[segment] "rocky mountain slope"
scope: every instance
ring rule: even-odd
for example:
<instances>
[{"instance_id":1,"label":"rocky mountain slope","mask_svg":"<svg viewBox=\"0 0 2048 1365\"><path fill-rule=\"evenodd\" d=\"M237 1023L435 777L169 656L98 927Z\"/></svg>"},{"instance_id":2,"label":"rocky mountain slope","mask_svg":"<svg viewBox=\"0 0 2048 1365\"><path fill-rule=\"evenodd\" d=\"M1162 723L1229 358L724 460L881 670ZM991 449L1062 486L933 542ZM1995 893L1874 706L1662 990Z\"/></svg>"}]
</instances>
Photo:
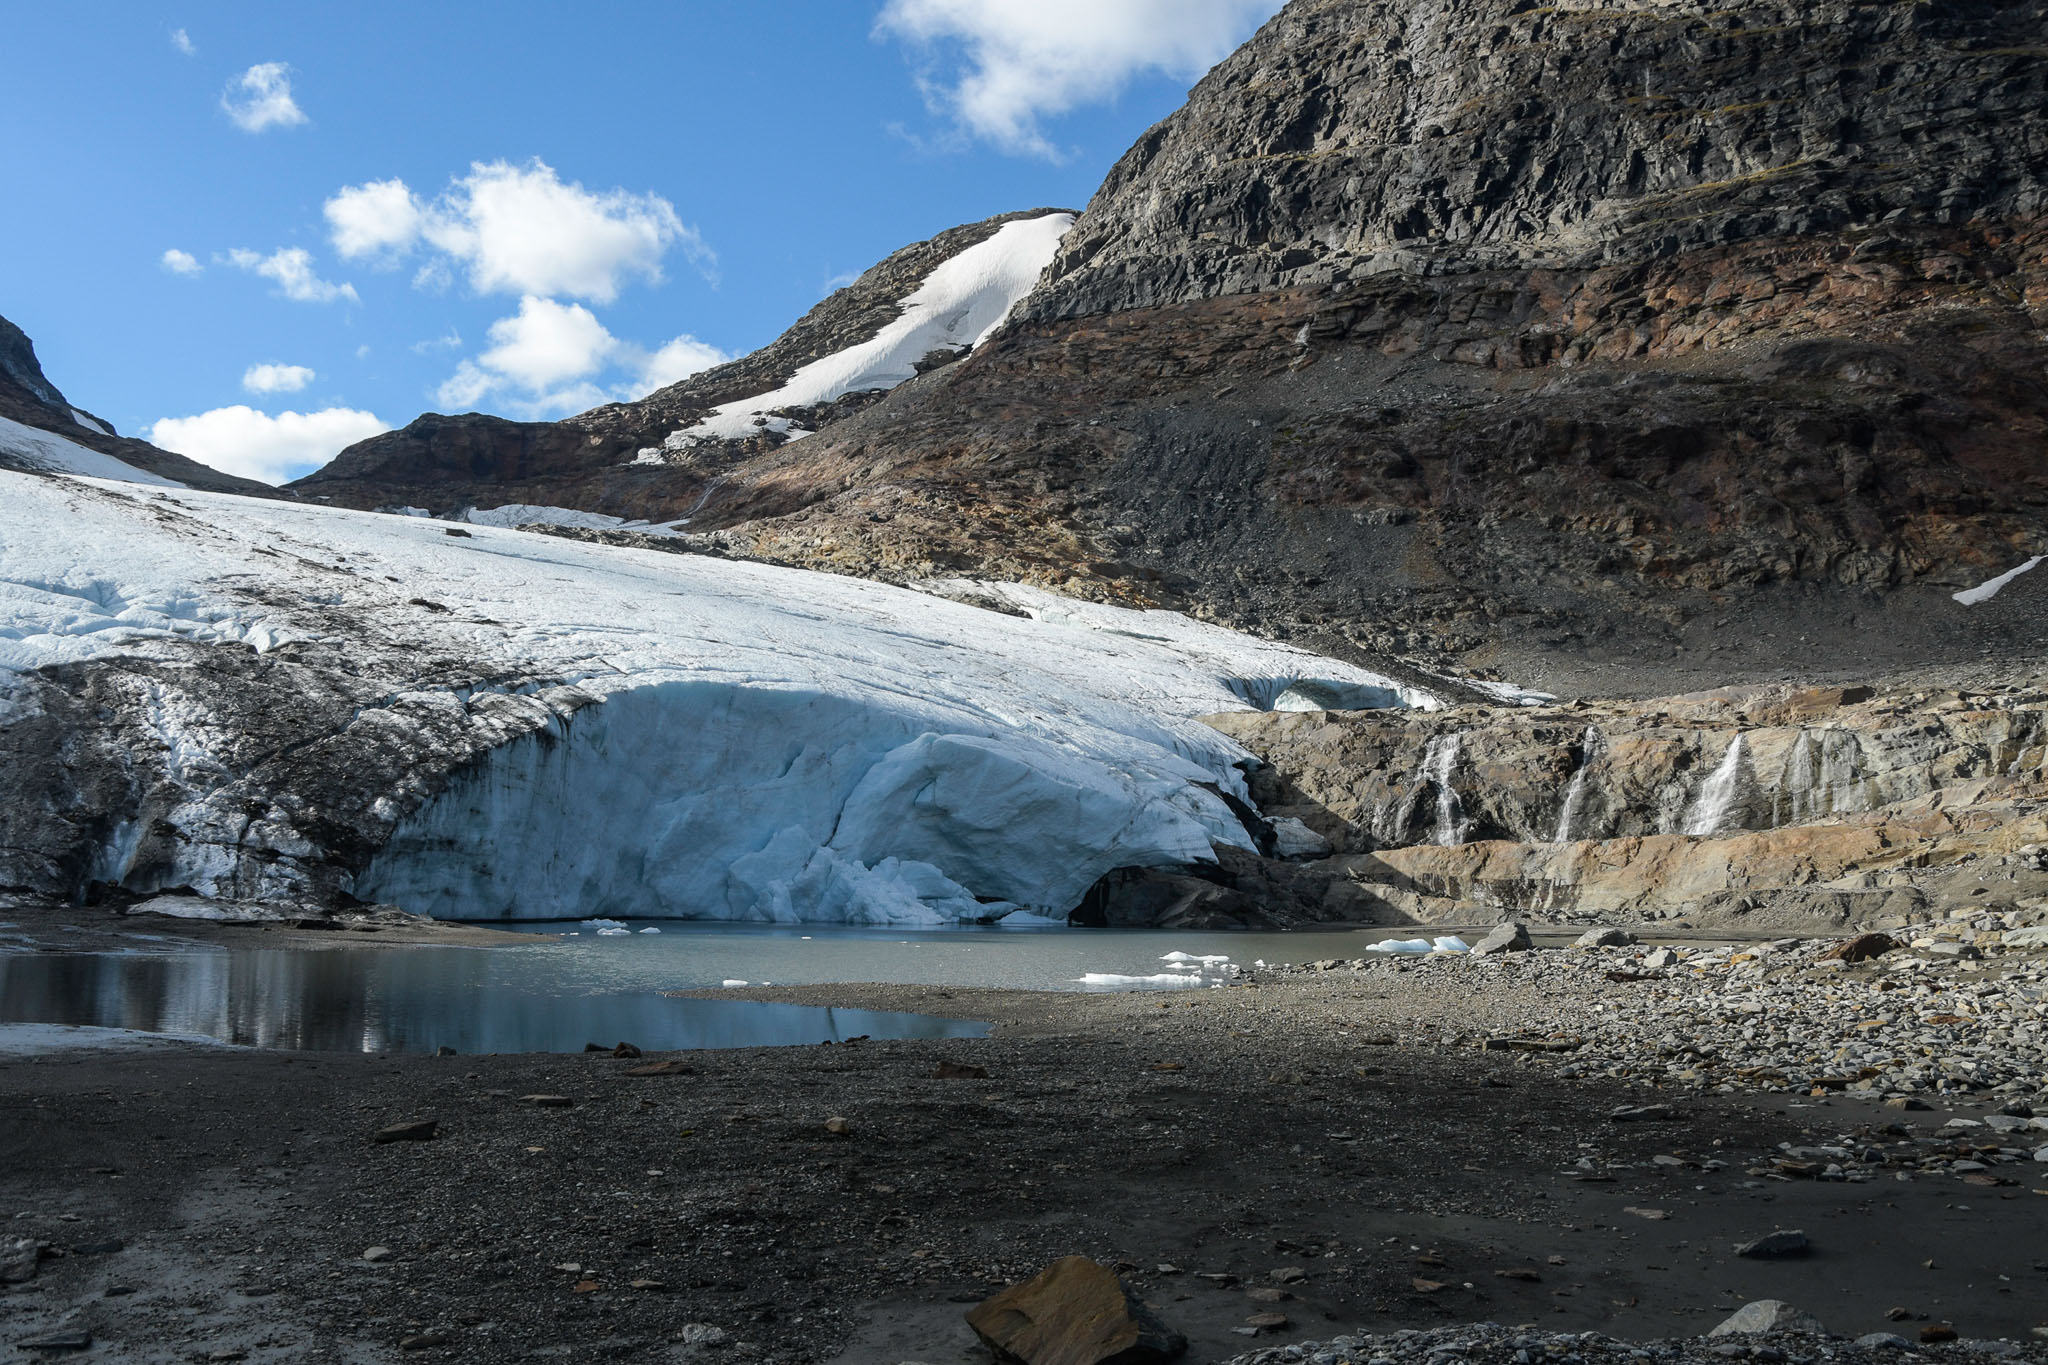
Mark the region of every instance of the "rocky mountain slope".
<instances>
[{"instance_id":1,"label":"rocky mountain slope","mask_svg":"<svg viewBox=\"0 0 2048 1365\"><path fill-rule=\"evenodd\" d=\"M660 498L640 494L619 438L571 423L549 439L605 448L603 510L650 517L684 507L725 552L897 581L951 573L1022 580L1107 600L1178 605L1323 648L1488 666L1552 690L1657 692L1815 672L1847 679L1928 665L2025 664L2036 636L1958 606L1950 595L2048 549L2048 61L2048 8L2040 3L1700 0L1531 6L1519 0L1295 0L1119 162L1009 326L971 356L797 442L747 454Z\"/></svg>"},{"instance_id":2,"label":"rocky mountain slope","mask_svg":"<svg viewBox=\"0 0 2048 1365\"><path fill-rule=\"evenodd\" d=\"M217 471L201 463L132 438L119 437L109 423L73 405L43 372L30 339L13 323L0 316L0 467L32 471L59 469L125 479L131 470L188 487L261 496L276 496L268 486ZM108 465L75 453L75 448L109 458ZM53 443L35 433L46 433L58 439Z\"/></svg>"},{"instance_id":3,"label":"rocky mountain slope","mask_svg":"<svg viewBox=\"0 0 2048 1365\"><path fill-rule=\"evenodd\" d=\"M659 390L636 402L608 404L562 422L518 422L483 414L425 414L405 427L359 443L291 487L308 498L352 507L416 506L437 514L510 504L565 508L662 523L690 515L725 468L785 443L792 416L812 430L858 410L880 397L880 389L857 389L825 405L768 419L740 436L697 443L685 459L662 451L663 442L727 405L775 391L805 367L872 341L902 315L904 302L940 267L998 236L1006 227L1063 216L1059 210L1043 208L1006 214L954 228L893 253L815 307L767 347ZM917 354L911 361L920 370L938 369L959 359L963 347Z\"/></svg>"}]
</instances>

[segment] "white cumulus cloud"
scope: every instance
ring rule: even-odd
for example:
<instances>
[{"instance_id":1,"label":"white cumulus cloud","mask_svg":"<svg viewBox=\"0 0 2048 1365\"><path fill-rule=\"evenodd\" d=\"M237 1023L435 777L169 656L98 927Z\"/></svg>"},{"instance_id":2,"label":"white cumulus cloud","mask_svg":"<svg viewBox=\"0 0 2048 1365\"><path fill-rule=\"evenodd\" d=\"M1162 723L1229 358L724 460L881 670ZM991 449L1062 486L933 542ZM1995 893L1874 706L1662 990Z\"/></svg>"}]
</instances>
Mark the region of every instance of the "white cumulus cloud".
<instances>
[{"instance_id":1,"label":"white cumulus cloud","mask_svg":"<svg viewBox=\"0 0 2048 1365\"><path fill-rule=\"evenodd\" d=\"M477 358L480 365L530 390L546 389L564 380L583 377L598 371L618 342L588 309L576 304L565 305L552 300L529 296L522 298L519 315L495 321L488 330L493 346Z\"/></svg>"},{"instance_id":2,"label":"white cumulus cloud","mask_svg":"<svg viewBox=\"0 0 2048 1365\"><path fill-rule=\"evenodd\" d=\"M437 401L448 410L469 410L489 401L511 416L535 420L584 410L606 402L630 400L729 358L725 353L685 334L652 351L613 336L587 307L529 295L522 298L519 314L493 322L489 330L490 347L475 357L463 360L436 392ZM607 370L617 376L609 386L598 381Z\"/></svg>"},{"instance_id":3,"label":"white cumulus cloud","mask_svg":"<svg viewBox=\"0 0 2048 1365\"><path fill-rule=\"evenodd\" d=\"M324 208L335 250L345 258L391 261L417 248L432 254L414 278L417 286L432 287L454 269L463 270L475 292L572 297L599 303L613 302L626 280L661 281L663 257L674 247L708 276L716 259L694 228L684 225L666 198L618 189L599 192L562 180L553 168L536 159L522 165L501 161L475 164L436 199L427 202L397 178L344 187L328 200Z\"/></svg>"},{"instance_id":4,"label":"white cumulus cloud","mask_svg":"<svg viewBox=\"0 0 2048 1365\"><path fill-rule=\"evenodd\" d=\"M263 394L298 391L304 389L315 377L315 371L305 366L264 363L251 366L242 377L242 385L248 392Z\"/></svg>"},{"instance_id":5,"label":"white cumulus cloud","mask_svg":"<svg viewBox=\"0 0 2048 1365\"><path fill-rule=\"evenodd\" d=\"M1149 71L1192 80L1226 56L1281 6L1281 0L889 0L877 22L877 31L927 46L938 65L924 79L933 106L955 117L965 130L1011 152L1058 159L1058 152L1042 131L1039 119L1115 96L1132 77Z\"/></svg>"},{"instance_id":6,"label":"white cumulus cloud","mask_svg":"<svg viewBox=\"0 0 2048 1365\"><path fill-rule=\"evenodd\" d=\"M324 211L336 251L347 260L399 253L407 248L418 238L423 210L403 180L395 178L342 189L324 203Z\"/></svg>"},{"instance_id":7,"label":"white cumulus cloud","mask_svg":"<svg viewBox=\"0 0 2048 1365\"><path fill-rule=\"evenodd\" d=\"M163 251L160 261L163 268L172 273L184 276L196 276L202 273L204 267L193 255L177 248L171 248Z\"/></svg>"},{"instance_id":8,"label":"white cumulus cloud","mask_svg":"<svg viewBox=\"0 0 2048 1365\"><path fill-rule=\"evenodd\" d=\"M731 359L727 353L687 335L683 335L644 355L636 363L637 392L626 395L628 399L640 397Z\"/></svg>"},{"instance_id":9,"label":"white cumulus cloud","mask_svg":"<svg viewBox=\"0 0 2048 1365\"><path fill-rule=\"evenodd\" d=\"M311 254L304 248L280 248L267 257L250 249L239 248L228 252L224 258L228 263L274 281L280 295L294 301L326 303L343 299L359 303L359 296L351 283L337 284L321 279L313 269Z\"/></svg>"},{"instance_id":10,"label":"white cumulus cloud","mask_svg":"<svg viewBox=\"0 0 2048 1365\"><path fill-rule=\"evenodd\" d=\"M292 97L289 65L281 62L255 64L230 83L220 99L221 107L244 132L255 133L274 127L290 127L308 122L307 117Z\"/></svg>"},{"instance_id":11,"label":"white cumulus cloud","mask_svg":"<svg viewBox=\"0 0 2048 1365\"><path fill-rule=\"evenodd\" d=\"M349 445L391 428L369 411L335 408L304 413L285 411L272 416L240 404L186 417L161 419L152 425L149 439L158 446L185 455L229 473L276 485L301 476L324 464Z\"/></svg>"},{"instance_id":12,"label":"white cumulus cloud","mask_svg":"<svg viewBox=\"0 0 2048 1365\"><path fill-rule=\"evenodd\" d=\"M184 28L178 28L171 33L170 38L171 43L175 50L186 56L196 55L197 49Z\"/></svg>"}]
</instances>

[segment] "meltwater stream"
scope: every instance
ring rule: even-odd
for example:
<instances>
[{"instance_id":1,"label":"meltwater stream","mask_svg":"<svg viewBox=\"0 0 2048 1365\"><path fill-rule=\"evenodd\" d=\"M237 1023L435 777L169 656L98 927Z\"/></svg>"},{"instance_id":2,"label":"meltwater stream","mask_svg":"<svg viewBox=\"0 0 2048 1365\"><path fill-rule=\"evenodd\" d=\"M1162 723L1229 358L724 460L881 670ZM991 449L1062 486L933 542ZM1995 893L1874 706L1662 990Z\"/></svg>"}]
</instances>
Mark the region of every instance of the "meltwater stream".
<instances>
[{"instance_id":1,"label":"meltwater stream","mask_svg":"<svg viewBox=\"0 0 2048 1365\"><path fill-rule=\"evenodd\" d=\"M100 953L0 952L0 1024L79 1025L204 1036L231 1043L311 1051L430 1052L445 1045L462 1053L570 1051L627 1040L647 1050L813 1044L864 1035L875 1038L978 1037L987 1031L979 1022L916 1014L678 997L668 993L725 986L873 982L1066 991L1214 986L1225 978L1226 964L1360 956L1377 932L1267 934L973 929L907 932L820 925L772 926L632 921L605 935L588 923L519 925L536 934L532 946L171 950Z\"/></svg>"}]
</instances>

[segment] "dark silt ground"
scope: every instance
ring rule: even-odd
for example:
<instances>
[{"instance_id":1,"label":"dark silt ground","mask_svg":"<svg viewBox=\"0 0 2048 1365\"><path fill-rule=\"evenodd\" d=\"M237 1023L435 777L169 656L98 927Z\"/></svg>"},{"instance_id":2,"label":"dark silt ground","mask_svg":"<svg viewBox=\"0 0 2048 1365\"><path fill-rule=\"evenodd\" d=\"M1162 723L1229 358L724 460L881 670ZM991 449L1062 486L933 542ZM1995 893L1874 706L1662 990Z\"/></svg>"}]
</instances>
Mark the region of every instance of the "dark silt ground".
<instances>
[{"instance_id":1,"label":"dark silt ground","mask_svg":"<svg viewBox=\"0 0 2048 1365\"><path fill-rule=\"evenodd\" d=\"M1400 1000L1340 981L1290 980L1194 993L1067 996L839 985L744 994L989 1019L988 1041L891 1042L677 1054L688 1073L635 1078L611 1055L447 1057L299 1054L182 1046L0 1059L0 1237L50 1243L35 1279L0 1296L0 1345L72 1322L92 1332L94 1361L580 1360L986 1361L961 1320L966 1305L1068 1253L1119 1263L1204 1361L1268 1343L1486 1319L1639 1338L1699 1335L1749 1299L1780 1297L1849 1335L1949 1320L1965 1337L2029 1337L2048 1317L2048 1174L1985 1187L1947 1175L1853 1183L1761 1179L1745 1172L1777 1147L1905 1122L1925 1131L1951 1116L1773 1096L1685 1096L1670 1121L1615 1123L1613 1109L1656 1097L1615 1084L1562 1081L1509 1055L1426 1045ZM1815 1249L1796 1261L1737 1260L1733 1244L1777 1228L1803 1228ZM375 1145L377 1128L417 1117L440 1120L437 1140ZM1256 1311L1282 1311L1292 1326L1255 1342L1230 1331ZM686 1323L726 1331L721 1348L680 1344ZM935 1079L940 1059L987 1068L987 1079Z\"/></svg>"}]
</instances>

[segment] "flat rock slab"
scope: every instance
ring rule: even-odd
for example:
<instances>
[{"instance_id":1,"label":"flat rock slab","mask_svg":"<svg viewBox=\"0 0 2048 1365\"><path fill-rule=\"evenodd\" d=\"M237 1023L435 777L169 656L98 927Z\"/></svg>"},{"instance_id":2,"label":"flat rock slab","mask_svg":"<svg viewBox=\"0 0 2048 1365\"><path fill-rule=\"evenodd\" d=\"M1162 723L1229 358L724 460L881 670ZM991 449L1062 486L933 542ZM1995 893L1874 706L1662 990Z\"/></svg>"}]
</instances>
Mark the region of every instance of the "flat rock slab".
<instances>
[{"instance_id":1,"label":"flat rock slab","mask_svg":"<svg viewBox=\"0 0 2048 1365\"><path fill-rule=\"evenodd\" d=\"M1082 1256L1070 1256L1057 1261L1034 1278L985 1300L965 1314L969 1325L1002 1365L1159 1365L1179 1358L1187 1348L1186 1338L1165 1325L1110 1269Z\"/></svg>"},{"instance_id":2,"label":"flat rock slab","mask_svg":"<svg viewBox=\"0 0 2048 1365\"><path fill-rule=\"evenodd\" d=\"M622 1074L632 1077L646 1077L688 1075L694 1074L693 1068L686 1063L673 1059L633 1066L625 1069Z\"/></svg>"},{"instance_id":3,"label":"flat rock slab","mask_svg":"<svg viewBox=\"0 0 2048 1365\"><path fill-rule=\"evenodd\" d=\"M16 1340L16 1346L24 1350L49 1351L85 1350L92 1346L93 1338L88 1330L81 1328L63 1328Z\"/></svg>"},{"instance_id":4,"label":"flat rock slab","mask_svg":"<svg viewBox=\"0 0 2048 1365\"><path fill-rule=\"evenodd\" d=\"M521 1102L531 1104L539 1107L556 1108L572 1107L574 1102L571 1097L555 1094L528 1094L520 1097Z\"/></svg>"},{"instance_id":5,"label":"flat rock slab","mask_svg":"<svg viewBox=\"0 0 2048 1365\"><path fill-rule=\"evenodd\" d=\"M438 1122L432 1118L389 1125L377 1131L373 1142L380 1144L411 1141L428 1141L437 1138Z\"/></svg>"}]
</instances>

